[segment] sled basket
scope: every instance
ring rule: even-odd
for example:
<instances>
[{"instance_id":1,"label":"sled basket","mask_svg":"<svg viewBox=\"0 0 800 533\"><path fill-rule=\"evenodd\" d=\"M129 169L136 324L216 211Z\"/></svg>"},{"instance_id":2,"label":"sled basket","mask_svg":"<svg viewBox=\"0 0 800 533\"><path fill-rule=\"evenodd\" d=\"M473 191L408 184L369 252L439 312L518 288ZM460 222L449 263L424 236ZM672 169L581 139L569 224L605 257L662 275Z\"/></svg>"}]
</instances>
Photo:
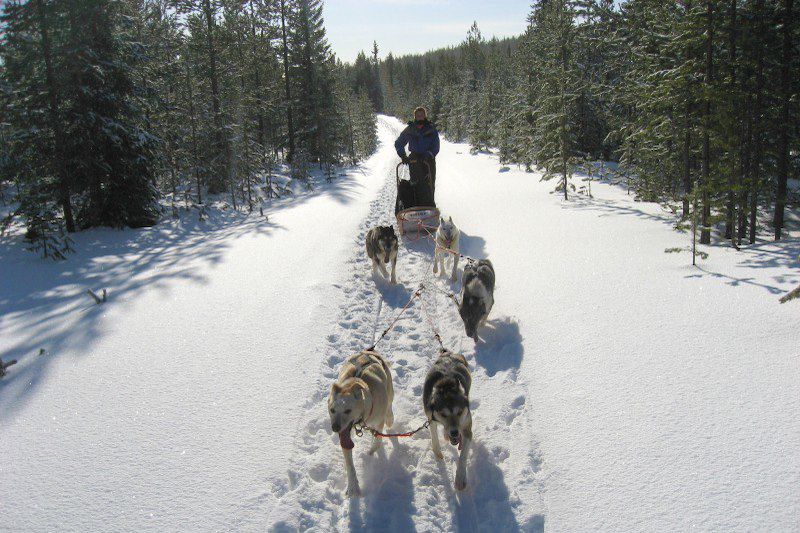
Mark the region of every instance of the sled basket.
<instances>
[{"instance_id":1,"label":"sled basket","mask_svg":"<svg viewBox=\"0 0 800 533\"><path fill-rule=\"evenodd\" d=\"M435 231L439 224L440 211L436 207L424 206L419 206L406 209L398 212L396 216L398 229L400 235L408 234L413 236L414 240L427 236Z\"/></svg>"},{"instance_id":2,"label":"sled basket","mask_svg":"<svg viewBox=\"0 0 800 533\"><path fill-rule=\"evenodd\" d=\"M434 189L429 165L425 162L426 176L419 176L411 180L402 180L399 173L402 162L396 166L397 192L395 210L399 235L414 234L414 240L427 236L437 229L440 213L433 200Z\"/></svg>"}]
</instances>

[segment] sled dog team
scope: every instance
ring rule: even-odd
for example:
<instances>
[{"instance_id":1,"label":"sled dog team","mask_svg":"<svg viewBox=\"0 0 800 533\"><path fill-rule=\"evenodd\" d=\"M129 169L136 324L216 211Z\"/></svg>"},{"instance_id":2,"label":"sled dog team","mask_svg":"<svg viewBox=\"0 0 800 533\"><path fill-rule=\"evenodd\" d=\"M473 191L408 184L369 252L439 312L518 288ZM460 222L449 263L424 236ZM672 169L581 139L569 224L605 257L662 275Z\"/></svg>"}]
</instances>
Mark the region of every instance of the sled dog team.
<instances>
[{"instance_id":1,"label":"sled dog team","mask_svg":"<svg viewBox=\"0 0 800 533\"><path fill-rule=\"evenodd\" d=\"M360 496L360 490L352 455L354 444L350 433L356 425L368 426L380 432L393 425L392 403L394 394L390 369L385 359L372 348L350 356L343 366L336 381L331 388L328 406L332 431L338 433L347 473L347 496ZM466 463L472 439L472 422L469 404L471 376L466 360L461 354L442 349L437 359L429 370L424 383L422 399L423 409L429 424L432 450L437 459L443 459L438 433L440 425L446 438L460 450L456 471L454 487L460 491L466 488ZM492 263L487 259L467 263L462 276L462 288L459 312L464 323L466 334L478 341L477 330L485 321L493 305L495 278ZM398 239L392 226L380 226L370 229L366 236L366 252L372 263L373 273L379 269L384 277L390 277L385 265L391 263L390 283L396 283L395 273L398 249ZM436 244L433 271L445 273L445 257L451 255L453 263L450 279L455 281L459 257L459 231L451 218L441 220L434 239ZM375 453L380 443L376 435L368 453Z\"/></svg>"}]
</instances>

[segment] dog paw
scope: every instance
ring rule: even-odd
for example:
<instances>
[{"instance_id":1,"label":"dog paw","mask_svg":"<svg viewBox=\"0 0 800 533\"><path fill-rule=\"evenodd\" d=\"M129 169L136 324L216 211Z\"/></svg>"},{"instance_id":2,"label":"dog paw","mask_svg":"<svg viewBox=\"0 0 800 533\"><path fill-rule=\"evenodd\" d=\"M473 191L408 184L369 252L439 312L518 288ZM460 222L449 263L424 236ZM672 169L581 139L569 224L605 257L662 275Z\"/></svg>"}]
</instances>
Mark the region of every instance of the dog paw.
<instances>
[{"instance_id":1,"label":"dog paw","mask_svg":"<svg viewBox=\"0 0 800 533\"><path fill-rule=\"evenodd\" d=\"M467 484L466 480L466 476L458 476L457 474L454 485L456 491L462 491L466 489Z\"/></svg>"},{"instance_id":2,"label":"dog paw","mask_svg":"<svg viewBox=\"0 0 800 533\"><path fill-rule=\"evenodd\" d=\"M443 460L444 458L443 454L441 450L433 450L433 453L436 458L440 460Z\"/></svg>"}]
</instances>

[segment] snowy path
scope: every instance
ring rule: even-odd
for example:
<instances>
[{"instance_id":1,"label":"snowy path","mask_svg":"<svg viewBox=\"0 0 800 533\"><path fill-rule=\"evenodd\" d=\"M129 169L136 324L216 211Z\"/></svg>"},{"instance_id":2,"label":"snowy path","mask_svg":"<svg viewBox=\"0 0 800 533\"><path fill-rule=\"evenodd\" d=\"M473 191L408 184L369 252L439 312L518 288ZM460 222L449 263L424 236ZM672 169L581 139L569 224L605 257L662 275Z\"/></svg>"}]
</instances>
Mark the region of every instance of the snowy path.
<instances>
[{"instance_id":1,"label":"snowy path","mask_svg":"<svg viewBox=\"0 0 800 533\"><path fill-rule=\"evenodd\" d=\"M17 358L19 362L0 383L0 528L28 531L152 530L226 530L245 526L240 520L260 504L254 499L274 471L285 472L291 456L302 403L317 375L317 364L302 368L330 328L338 292L331 281L345 275L340 269L352 248L353 236L384 180L374 178L371 159L359 170L311 192L273 203L268 218L211 210L212 221L198 223L196 213L185 213L180 221L166 220L154 228L135 231L95 230L75 235L78 253L62 263L45 262L16 246L0 246L0 358ZM93 305L84 290L109 288L109 303Z\"/></svg>"},{"instance_id":2,"label":"snowy path","mask_svg":"<svg viewBox=\"0 0 800 533\"><path fill-rule=\"evenodd\" d=\"M467 145L444 142L438 159L437 202L462 230L462 252L474 257L490 257L497 272L496 302L480 346L466 338L454 304L438 292L425 292L424 301L447 346L466 355L472 369L475 446L469 461L468 490L453 493L455 448L447 445L443 463L433 459L427 431L384 445L374 457L366 457L367 439L356 439L355 461L364 498L346 500L340 448L328 425L324 399L343 359L371 344L422 281L457 290L431 272L432 244L404 242L398 262L398 286L373 278L362 244L369 227L392 221L396 156L391 145L401 125L395 119L379 118L380 151L347 178L271 208L269 221L222 212L211 223L199 224L190 216L143 231L95 231L78 234L78 254L59 264L42 262L13 244L0 244L0 357L20 360L0 382L0 526L14 530L349 531L791 531L800 523L800 305L776 303L780 295L800 284L798 231L779 244L761 242L738 253L724 246L701 247L709 256L693 269L688 253L665 254L663 250L688 244L659 205L636 202L616 185L593 183L594 197L576 196L565 202L534 174L500 165L492 154L471 154ZM438 348L418 299L377 349L393 362L396 430L411 429L422 423L421 386ZM110 289L110 302L95 307L84 293L87 287Z\"/></svg>"},{"instance_id":3,"label":"snowy path","mask_svg":"<svg viewBox=\"0 0 800 533\"><path fill-rule=\"evenodd\" d=\"M277 479L274 489L278 497L268 525L288 530L330 526L339 530L436 531L453 529L483 531L495 527L505 530L518 529L514 508L521 503L506 487L502 464L511 454L528 458L522 478L535 483L532 475L539 466L536 448L530 437L529 416L525 401L527 390L515 369L490 374L475 364L474 342L466 338L455 305L443 294L427 289L376 349L391 361L395 382L395 431L408 431L424 423L421 400L424 377L439 351L423 309L423 305L442 334L444 345L466 355L474 371L472 404L475 440L468 473L468 491L456 498L452 487L456 449L447 445L443 463L431 454L427 429L410 438L385 442L374 458L366 454L370 438L356 439L356 465L360 474L363 500L348 501L344 496L344 472L337 438L331 433L325 405L331 382L336 379L340 364L350 355L368 347L401 310L421 282L447 290L458 290L458 282L451 286L432 272L432 244L426 240L403 240L397 266L399 286L392 287L378 277L373 277L363 247L358 247L347 263L353 275L341 286L346 298L340 306L338 328L329 335L318 382L305 407L309 421L298 430L301 436L288 480ZM375 225L392 223L395 194L394 172L395 158L387 158L382 174L387 182L360 227L356 242L363 243L366 232ZM503 332L504 337L493 343L493 349L521 352L521 337ZM464 235L462 249L475 253L474 238ZM513 320L503 319L498 328L515 329ZM514 440L512 434L525 435L524 439Z\"/></svg>"}]
</instances>

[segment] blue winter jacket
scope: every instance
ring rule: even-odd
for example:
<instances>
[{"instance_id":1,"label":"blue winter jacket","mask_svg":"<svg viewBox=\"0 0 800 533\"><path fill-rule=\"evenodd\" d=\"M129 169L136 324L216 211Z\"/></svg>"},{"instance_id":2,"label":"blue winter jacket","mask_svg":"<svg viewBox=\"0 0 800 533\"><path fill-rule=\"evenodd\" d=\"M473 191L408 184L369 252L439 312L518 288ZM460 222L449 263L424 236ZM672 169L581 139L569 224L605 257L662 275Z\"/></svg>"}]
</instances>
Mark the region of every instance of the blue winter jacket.
<instances>
[{"instance_id":1,"label":"blue winter jacket","mask_svg":"<svg viewBox=\"0 0 800 533\"><path fill-rule=\"evenodd\" d=\"M434 125L429 121L425 121L420 128L413 120L401 133L395 142L395 147L398 154L401 158L405 155L405 147L407 144L412 155L417 155L434 157L438 154L440 146L439 135Z\"/></svg>"}]
</instances>

